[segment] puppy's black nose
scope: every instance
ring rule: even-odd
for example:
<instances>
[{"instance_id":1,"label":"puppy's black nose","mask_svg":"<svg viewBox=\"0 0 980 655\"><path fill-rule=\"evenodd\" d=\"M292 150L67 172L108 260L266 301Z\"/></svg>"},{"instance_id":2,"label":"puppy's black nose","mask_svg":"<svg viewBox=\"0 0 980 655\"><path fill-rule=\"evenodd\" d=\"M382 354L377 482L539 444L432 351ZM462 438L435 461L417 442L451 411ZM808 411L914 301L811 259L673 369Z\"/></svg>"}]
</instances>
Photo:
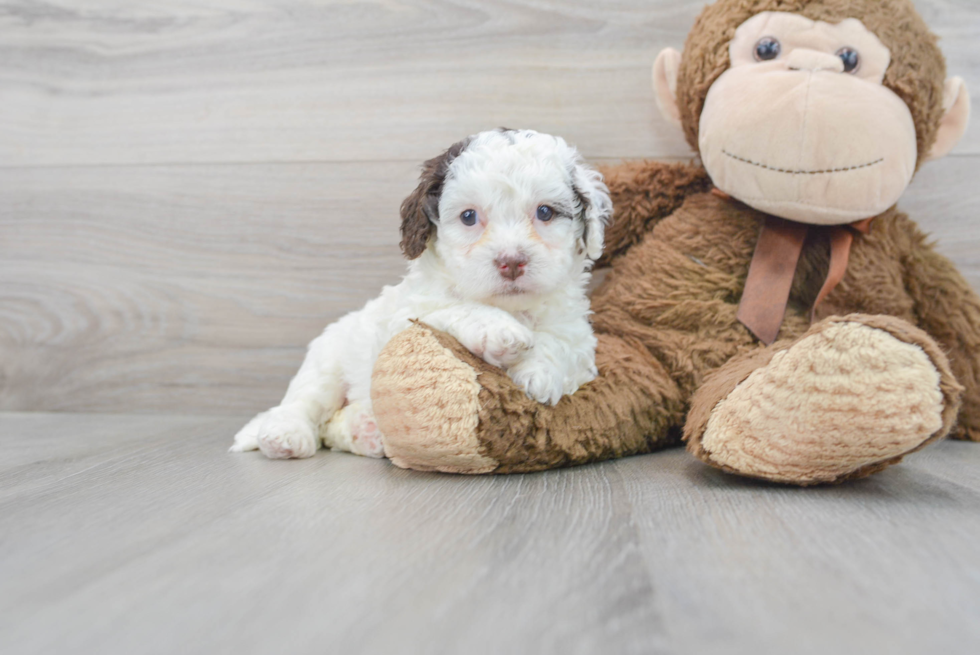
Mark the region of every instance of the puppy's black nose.
<instances>
[{"instance_id":1,"label":"puppy's black nose","mask_svg":"<svg viewBox=\"0 0 980 655\"><path fill-rule=\"evenodd\" d=\"M497 257L494 261L502 277L511 280L515 280L524 274L525 267L528 262L528 257L522 253L517 255L504 255Z\"/></svg>"}]
</instances>

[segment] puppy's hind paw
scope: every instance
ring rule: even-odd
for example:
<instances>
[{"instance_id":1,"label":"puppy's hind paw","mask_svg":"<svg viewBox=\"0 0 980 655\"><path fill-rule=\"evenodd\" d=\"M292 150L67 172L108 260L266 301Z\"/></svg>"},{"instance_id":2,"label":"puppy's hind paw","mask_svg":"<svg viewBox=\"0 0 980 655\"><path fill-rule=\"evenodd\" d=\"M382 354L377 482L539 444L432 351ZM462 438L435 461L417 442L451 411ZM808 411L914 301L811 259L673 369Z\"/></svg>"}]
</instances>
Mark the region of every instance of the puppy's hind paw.
<instances>
[{"instance_id":1,"label":"puppy's hind paw","mask_svg":"<svg viewBox=\"0 0 980 655\"><path fill-rule=\"evenodd\" d=\"M368 457L381 458L385 457L382 435L373 416L364 410L354 415L351 422L352 442L351 452Z\"/></svg>"},{"instance_id":2,"label":"puppy's hind paw","mask_svg":"<svg viewBox=\"0 0 980 655\"><path fill-rule=\"evenodd\" d=\"M233 445L229 448L229 452L233 452L237 453L255 450L259 449L258 438L260 427L268 412L263 412L256 416L243 427L239 431L235 436Z\"/></svg>"},{"instance_id":3,"label":"puppy's hind paw","mask_svg":"<svg viewBox=\"0 0 980 655\"><path fill-rule=\"evenodd\" d=\"M326 427L324 434L324 445L335 450L345 451L368 457L381 458L385 456L382 434L371 412L365 409L359 403L353 403L344 407L335 414Z\"/></svg>"},{"instance_id":4,"label":"puppy's hind paw","mask_svg":"<svg viewBox=\"0 0 980 655\"><path fill-rule=\"evenodd\" d=\"M264 418L260 426L257 437L257 446L265 456L271 459L306 458L314 455L319 446L319 438L316 430L311 422L303 416L299 416L286 411L271 410Z\"/></svg>"}]
</instances>

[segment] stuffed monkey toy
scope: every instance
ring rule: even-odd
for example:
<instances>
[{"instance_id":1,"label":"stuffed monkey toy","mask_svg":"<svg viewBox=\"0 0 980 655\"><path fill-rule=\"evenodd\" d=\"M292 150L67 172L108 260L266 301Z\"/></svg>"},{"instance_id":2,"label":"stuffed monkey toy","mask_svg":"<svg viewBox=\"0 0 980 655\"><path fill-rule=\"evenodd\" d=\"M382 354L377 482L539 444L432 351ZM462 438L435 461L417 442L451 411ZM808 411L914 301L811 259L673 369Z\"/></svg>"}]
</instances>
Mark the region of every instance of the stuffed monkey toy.
<instances>
[{"instance_id":1,"label":"stuffed monkey toy","mask_svg":"<svg viewBox=\"0 0 980 655\"><path fill-rule=\"evenodd\" d=\"M804 486L869 476L943 436L980 441L980 300L950 261L935 252L911 219L894 207L920 165L948 153L966 130L970 100L962 79L946 79L945 63L936 41L909 0L719 0L702 11L681 53L667 49L654 64L654 84L660 109L682 129L704 166L632 162L605 171L616 209L602 262L611 271L592 297L599 377L552 407L533 402L501 371L481 361L448 336L419 323L390 342L375 367L372 398L388 456L400 467L472 474L536 471L652 451L681 442L700 460L734 474Z\"/></svg>"}]
</instances>

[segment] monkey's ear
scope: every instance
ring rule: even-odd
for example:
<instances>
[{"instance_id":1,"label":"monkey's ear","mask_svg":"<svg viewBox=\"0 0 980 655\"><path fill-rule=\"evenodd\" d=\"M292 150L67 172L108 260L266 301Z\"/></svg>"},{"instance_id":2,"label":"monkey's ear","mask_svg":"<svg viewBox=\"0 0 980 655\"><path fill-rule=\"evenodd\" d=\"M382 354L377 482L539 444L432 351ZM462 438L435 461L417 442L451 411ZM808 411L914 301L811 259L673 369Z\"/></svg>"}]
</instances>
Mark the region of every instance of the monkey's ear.
<instances>
[{"instance_id":1,"label":"monkey's ear","mask_svg":"<svg viewBox=\"0 0 980 655\"><path fill-rule=\"evenodd\" d=\"M670 122L681 127L681 119L676 97L678 75L682 56L680 52L672 48L666 48L660 52L653 65L653 85L657 104L663 116Z\"/></svg>"},{"instance_id":2,"label":"monkey's ear","mask_svg":"<svg viewBox=\"0 0 980 655\"><path fill-rule=\"evenodd\" d=\"M929 152L925 160L930 161L942 158L950 152L965 134L969 121L971 106L970 96L964 81L958 77L947 79L944 88L943 106L945 113L940 122L936 140Z\"/></svg>"},{"instance_id":3,"label":"monkey's ear","mask_svg":"<svg viewBox=\"0 0 980 655\"><path fill-rule=\"evenodd\" d=\"M595 261L601 257L603 248L605 226L611 221L613 206L607 187L600 173L579 162L575 167L573 175L573 189L581 205L581 216L584 222L584 229L582 237L588 258Z\"/></svg>"},{"instance_id":4,"label":"monkey's ear","mask_svg":"<svg viewBox=\"0 0 980 655\"><path fill-rule=\"evenodd\" d=\"M436 229L438 218L438 205L451 162L465 150L472 138L468 138L454 144L444 153L424 163L418 186L401 204L401 232L402 238L400 246L404 255L409 259L416 259L423 253L431 235Z\"/></svg>"}]
</instances>

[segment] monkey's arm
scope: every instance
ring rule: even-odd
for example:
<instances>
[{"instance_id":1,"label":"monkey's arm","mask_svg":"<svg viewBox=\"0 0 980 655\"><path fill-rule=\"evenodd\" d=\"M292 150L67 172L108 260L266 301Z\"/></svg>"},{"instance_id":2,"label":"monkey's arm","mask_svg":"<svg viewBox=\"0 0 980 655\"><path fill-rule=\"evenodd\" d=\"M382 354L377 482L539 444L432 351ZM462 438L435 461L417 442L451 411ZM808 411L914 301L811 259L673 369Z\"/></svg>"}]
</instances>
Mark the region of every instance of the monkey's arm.
<instances>
[{"instance_id":1,"label":"monkey's arm","mask_svg":"<svg viewBox=\"0 0 980 655\"><path fill-rule=\"evenodd\" d=\"M501 370L475 356L448 335L418 323L395 336L383 349L375 367L371 390L376 421L385 436L385 453L396 465L406 468L473 474L527 472L580 464L651 451L678 443L679 430L670 430L682 423L684 406L680 391L663 366L638 341L599 334L596 358L598 377L551 407L532 400Z\"/></svg>"},{"instance_id":2,"label":"monkey's arm","mask_svg":"<svg viewBox=\"0 0 980 655\"><path fill-rule=\"evenodd\" d=\"M949 436L954 438L980 441L980 299L952 262L935 251L920 231L913 226L908 250L905 256L905 286L915 302L914 310L920 327L930 334L945 350L957 381L965 387L958 425Z\"/></svg>"},{"instance_id":3,"label":"monkey's arm","mask_svg":"<svg viewBox=\"0 0 980 655\"><path fill-rule=\"evenodd\" d=\"M614 207L613 222L606 230L604 253L597 266L602 267L640 241L653 227L657 221L669 215L679 207L687 196L709 190L712 184L703 168L692 164L649 161L639 161L599 167L609 188Z\"/></svg>"}]
</instances>

